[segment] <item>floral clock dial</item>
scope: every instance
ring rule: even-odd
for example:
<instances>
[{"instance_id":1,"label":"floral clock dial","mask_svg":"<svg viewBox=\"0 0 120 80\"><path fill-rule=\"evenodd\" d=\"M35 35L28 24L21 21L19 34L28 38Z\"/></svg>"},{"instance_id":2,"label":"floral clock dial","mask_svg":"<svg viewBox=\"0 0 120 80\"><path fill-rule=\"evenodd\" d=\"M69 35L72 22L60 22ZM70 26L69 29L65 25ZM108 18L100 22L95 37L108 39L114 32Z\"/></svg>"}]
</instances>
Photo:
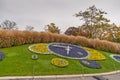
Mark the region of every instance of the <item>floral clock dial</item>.
<instances>
[{"instance_id":1,"label":"floral clock dial","mask_svg":"<svg viewBox=\"0 0 120 80\"><path fill-rule=\"evenodd\" d=\"M120 62L120 55L113 54L109 56L111 57L111 58L118 62Z\"/></svg>"},{"instance_id":2,"label":"floral clock dial","mask_svg":"<svg viewBox=\"0 0 120 80\"><path fill-rule=\"evenodd\" d=\"M87 51L86 51L82 48L78 46L70 44L62 43L52 43L48 45L48 49L54 53L56 55L63 57L74 59L83 59L87 58L89 54L88 53Z\"/></svg>"},{"instance_id":3,"label":"floral clock dial","mask_svg":"<svg viewBox=\"0 0 120 80\"><path fill-rule=\"evenodd\" d=\"M3 60L5 58L5 54L2 52L0 52L0 60Z\"/></svg>"}]
</instances>

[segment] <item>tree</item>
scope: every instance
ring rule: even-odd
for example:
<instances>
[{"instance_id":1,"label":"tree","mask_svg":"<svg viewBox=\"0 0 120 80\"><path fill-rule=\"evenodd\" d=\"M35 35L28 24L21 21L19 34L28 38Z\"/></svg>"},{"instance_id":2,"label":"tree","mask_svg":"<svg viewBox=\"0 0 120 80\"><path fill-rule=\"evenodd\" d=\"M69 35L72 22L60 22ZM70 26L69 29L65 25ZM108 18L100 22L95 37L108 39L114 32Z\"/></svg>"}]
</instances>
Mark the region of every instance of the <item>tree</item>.
<instances>
[{"instance_id":1,"label":"tree","mask_svg":"<svg viewBox=\"0 0 120 80\"><path fill-rule=\"evenodd\" d=\"M83 36L87 37L89 35L80 28L78 27L69 27L65 32L64 34L68 35L77 36Z\"/></svg>"},{"instance_id":2,"label":"tree","mask_svg":"<svg viewBox=\"0 0 120 80\"><path fill-rule=\"evenodd\" d=\"M33 31L34 27L30 26L27 25L26 28L26 30L31 31Z\"/></svg>"},{"instance_id":3,"label":"tree","mask_svg":"<svg viewBox=\"0 0 120 80\"><path fill-rule=\"evenodd\" d=\"M79 32L79 28L75 27L69 27L65 32L66 35L70 35L77 36L78 32Z\"/></svg>"},{"instance_id":4,"label":"tree","mask_svg":"<svg viewBox=\"0 0 120 80\"><path fill-rule=\"evenodd\" d=\"M14 21L6 20L4 21L0 24L0 28L3 29L11 30L18 29L16 26L17 25Z\"/></svg>"},{"instance_id":5,"label":"tree","mask_svg":"<svg viewBox=\"0 0 120 80\"><path fill-rule=\"evenodd\" d=\"M116 26L114 23L112 24L108 27L105 27L106 30L105 30L107 34L104 36L104 39L108 40L112 41L116 41L120 39L120 27ZM106 39L106 38L107 38L108 39Z\"/></svg>"},{"instance_id":6,"label":"tree","mask_svg":"<svg viewBox=\"0 0 120 80\"><path fill-rule=\"evenodd\" d=\"M46 24L45 31L53 33L58 33L59 34L60 33L60 29L53 23L51 23L47 25Z\"/></svg>"},{"instance_id":7,"label":"tree","mask_svg":"<svg viewBox=\"0 0 120 80\"><path fill-rule=\"evenodd\" d=\"M83 23L87 26L83 26L83 27L89 35L89 37L94 38L94 36L93 36L96 31L96 28L101 27L103 27L99 25L110 22L111 21L104 17L104 14L108 14L106 12L96 8L94 4L93 6L90 7L84 11L80 11L80 12L75 14L76 17L80 17L80 20L82 20L86 23Z\"/></svg>"}]
</instances>

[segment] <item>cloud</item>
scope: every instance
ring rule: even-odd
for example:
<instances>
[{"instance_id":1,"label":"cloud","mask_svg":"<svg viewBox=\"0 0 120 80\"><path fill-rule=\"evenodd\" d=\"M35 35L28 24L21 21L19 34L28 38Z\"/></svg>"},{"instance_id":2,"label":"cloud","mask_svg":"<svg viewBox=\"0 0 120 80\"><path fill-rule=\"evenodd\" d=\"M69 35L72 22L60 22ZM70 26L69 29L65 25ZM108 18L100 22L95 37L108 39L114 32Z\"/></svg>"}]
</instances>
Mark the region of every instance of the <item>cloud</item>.
<instances>
[{"instance_id":1,"label":"cloud","mask_svg":"<svg viewBox=\"0 0 120 80\"><path fill-rule=\"evenodd\" d=\"M108 15L105 17L109 17L107 18L112 19L113 22L119 24L120 19L119 16L120 12L119 9L119 5L120 1L118 0L0 0L0 19L3 20L8 19L18 22L16 23L20 25L23 26L19 28L25 29L24 28L24 26L29 25L35 26L37 31L38 30L44 29L44 26L52 22L53 22L61 28L62 32L66 31L64 30L71 26L77 26L82 24L82 22L78 19L80 18L75 18L73 15L81 10L84 10L90 6L95 5L97 6L95 7L102 9L107 12L108 12Z\"/></svg>"}]
</instances>

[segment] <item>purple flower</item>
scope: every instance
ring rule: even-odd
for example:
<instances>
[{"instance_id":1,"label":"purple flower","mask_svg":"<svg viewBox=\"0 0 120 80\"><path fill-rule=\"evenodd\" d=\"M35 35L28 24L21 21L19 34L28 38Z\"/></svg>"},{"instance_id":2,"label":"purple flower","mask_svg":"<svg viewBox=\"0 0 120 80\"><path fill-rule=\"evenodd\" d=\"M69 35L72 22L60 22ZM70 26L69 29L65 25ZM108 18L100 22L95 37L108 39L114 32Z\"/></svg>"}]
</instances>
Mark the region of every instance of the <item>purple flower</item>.
<instances>
[{"instance_id":1,"label":"purple flower","mask_svg":"<svg viewBox=\"0 0 120 80\"><path fill-rule=\"evenodd\" d=\"M87 60L83 59L84 60L80 60L80 63L85 66L90 68L94 68L98 69L101 68L100 64L96 62L91 60Z\"/></svg>"},{"instance_id":2,"label":"purple flower","mask_svg":"<svg viewBox=\"0 0 120 80\"><path fill-rule=\"evenodd\" d=\"M5 54L2 52L0 52L0 60L3 60L5 58Z\"/></svg>"},{"instance_id":3,"label":"purple flower","mask_svg":"<svg viewBox=\"0 0 120 80\"><path fill-rule=\"evenodd\" d=\"M62 57L65 57L73 59L84 59L88 57L88 52L83 49L82 47L70 44L62 43L51 43L48 47L50 51L51 51L55 54Z\"/></svg>"}]
</instances>

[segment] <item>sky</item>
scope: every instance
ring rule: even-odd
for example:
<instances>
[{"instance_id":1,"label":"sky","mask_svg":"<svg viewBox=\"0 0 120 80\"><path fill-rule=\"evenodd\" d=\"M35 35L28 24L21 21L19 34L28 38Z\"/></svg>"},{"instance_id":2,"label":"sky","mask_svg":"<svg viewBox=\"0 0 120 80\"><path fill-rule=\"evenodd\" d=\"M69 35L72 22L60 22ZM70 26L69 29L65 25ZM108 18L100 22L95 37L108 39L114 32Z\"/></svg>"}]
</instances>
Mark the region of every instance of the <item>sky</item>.
<instances>
[{"instance_id":1,"label":"sky","mask_svg":"<svg viewBox=\"0 0 120 80\"><path fill-rule=\"evenodd\" d=\"M44 31L46 25L51 24L49 23L54 23L60 28L62 33L69 27L71 27L75 26L75 27L79 26L83 24L83 21L80 21L80 19L75 17L74 14L75 14L82 10L83 11L87 9L89 7L93 5L95 5L98 9L102 9L102 10L107 12L108 14L104 17L106 17L111 20L111 23L114 23L119 26L120 24L120 12L119 7L120 9L119 3L120 5L120 0L0 0L0 22L1 22L7 19L8 20L15 21L17 23L20 30L24 30L26 26L26 25L30 25L34 27L36 31Z\"/></svg>"}]
</instances>

